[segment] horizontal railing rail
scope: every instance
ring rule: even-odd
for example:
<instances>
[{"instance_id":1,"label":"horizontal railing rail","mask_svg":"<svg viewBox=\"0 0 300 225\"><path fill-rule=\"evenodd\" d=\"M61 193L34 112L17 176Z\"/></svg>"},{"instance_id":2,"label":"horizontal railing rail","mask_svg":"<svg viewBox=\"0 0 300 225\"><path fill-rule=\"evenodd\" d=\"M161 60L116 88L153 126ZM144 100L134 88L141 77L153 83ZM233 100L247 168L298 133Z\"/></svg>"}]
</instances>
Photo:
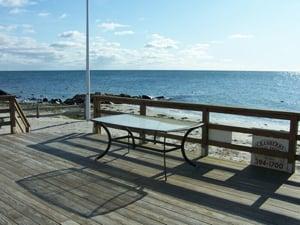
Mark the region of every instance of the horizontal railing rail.
<instances>
[{"instance_id":1,"label":"horizontal railing rail","mask_svg":"<svg viewBox=\"0 0 300 225\"><path fill-rule=\"evenodd\" d=\"M15 98L15 96L9 95L0 95L0 101L4 102L2 101L8 101L14 98Z\"/></svg>"},{"instance_id":2,"label":"horizontal railing rail","mask_svg":"<svg viewBox=\"0 0 300 225\"><path fill-rule=\"evenodd\" d=\"M300 160L300 155L297 155L297 141L300 140L300 136L298 133L298 125L300 118L300 113L294 112L281 111L257 109L246 108L238 107L222 106L202 104L188 103L165 101L128 98L103 95L93 96L94 110L94 117L99 117L103 114L118 114L123 113L109 110L103 110L100 105L105 102L111 102L117 104L123 104L136 105L140 107L140 115L146 115L147 107L166 108L190 111L202 112L202 118L200 118L204 124L201 137L192 139L191 141L201 143L203 148L207 149L208 145L233 149L241 151L260 154L282 158L288 159L288 163L293 163L297 160ZM236 132L255 135L276 138L284 139L288 140L289 144L288 152L284 152L272 151L265 149L223 142L221 141L209 140L209 130L213 130ZM210 113L215 113L251 117L256 117L272 119L277 119L289 121L290 126L288 131L283 131L267 129L242 127L240 126L231 126L223 124L215 124L210 122ZM179 135L173 135L173 139L178 139L183 138Z\"/></svg>"},{"instance_id":3,"label":"horizontal railing rail","mask_svg":"<svg viewBox=\"0 0 300 225\"><path fill-rule=\"evenodd\" d=\"M63 115L67 113L77 113L77 115L81 115L83 110L84 110L84 106L82 105L69 105L61 104L41 103L24 103L19 105L22 106L22 111L26 113L26 117L28 118L37 117L35 118L44 117L49 117L53 116Z\"/></svg>"},{"instance_id":4,"label":"horizontal railing rail","mask_svg":"<svg viewBox=\"0 0 300 225\"><path fill-rule=\"evenodd\" d=\"M94 102L99 100L106 101L110 101L114 103L124 104L139 105L144 104L148 107L170 108L177 109L196 111L204 111L206 110L213 113L231 114L238 115L258 117L263 117L277 119L285 119L289 120L290 118L294 116L300 119L300 113L295 112L279 111L246 108L226 106L209 105L203 104L189 103L177 102L154 100L141 99L129 98L109 96L104 95L102 96L94 96L93 99Z\"/></svg>"}]
</instances>

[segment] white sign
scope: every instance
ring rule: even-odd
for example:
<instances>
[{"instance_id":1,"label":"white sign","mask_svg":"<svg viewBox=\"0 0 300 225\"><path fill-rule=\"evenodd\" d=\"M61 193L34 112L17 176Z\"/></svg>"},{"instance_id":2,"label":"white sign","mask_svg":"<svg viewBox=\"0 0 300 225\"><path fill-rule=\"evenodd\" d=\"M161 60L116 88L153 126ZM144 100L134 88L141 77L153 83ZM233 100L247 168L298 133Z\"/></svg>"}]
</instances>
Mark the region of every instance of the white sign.
<instances>
[{"instance_id":1,"label":"white sign","mask_svg":"<svg viewBox=\"0 0 300 225\"><path fill-rule=\"evenodd\" d=\"M292 173L293 169L293 165L292 164L288 164L288 160L276 157L257 154L253 153L252 155L251 153L251 165L253 165L281 171ZM253 135L252 144L253 147L265 149L272 151L288 152L289 143L288 140L284 139L273 138L260 136Z\"/></svg>"},{"instance_id":2,"label":"white sign","mask_svg":"<svg viewBox=\"0 0 300 225\"><path fill-rule=\"evenodd\" d=\"M227 143L231 143L232 139L232 132L230 131L226 131L213 129L209 129L209 140L222 142Z\"/></svg>"}]
</instances>

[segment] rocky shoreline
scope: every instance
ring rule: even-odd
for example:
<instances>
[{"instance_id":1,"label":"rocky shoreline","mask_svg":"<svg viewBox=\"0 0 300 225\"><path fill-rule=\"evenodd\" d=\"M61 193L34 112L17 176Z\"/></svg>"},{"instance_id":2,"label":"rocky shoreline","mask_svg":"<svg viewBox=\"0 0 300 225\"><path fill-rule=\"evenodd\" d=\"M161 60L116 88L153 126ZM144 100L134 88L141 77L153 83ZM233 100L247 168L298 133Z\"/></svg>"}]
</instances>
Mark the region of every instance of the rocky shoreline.
<instances>
[{"instance_id":1,"label":"rocky shoreline","mask_svg":"<svg viewBox=\"0 0 300 225\"><path fill-rule=\"evenodd\" d=\"M0 96L7 95L8 95L8 93L0 89Z\"/></svg>"},{"instance_id":2,"label":"rocky shoreline","mask_svg":"<svg viewBox=\"0 0 300 225\"><path fill-rule=\"evenodd\" d=\"M117 97L129 98L140 99L158 100L164 100L168 99L163 96L159 96L155 97L147 95L133 96L126 94L117 94L103 93L97 92L92 94L91 95L91 102L93 101L93 97L96 95L103 95ZM66 99L63 103L67 105L74 105L83 104L85 100L85 95L83 94L78 94L71 98ZM110 104L110 102L103 102L106 104Z\"/></svg>"},{"instance_id":3,"label":"rocky shoreline","mask_svg":"<svg viewBox=\"0 0 300 225\"><path fill-rule=\"evenodd\" d=\"M45 97L43 98L38 98L34 97L34 96L30 98L24 99L23 100L21 96L17 96L17 99L21 99L20 102L25 103L43 103L54 104L75 105L79 105L84 104L85 100L85 94L77 94L72 97L73 98L68 98L64 100L60 98L55 98L49 99ZM140 95L136 96L122 93L120 94L103 93L99 92L96 92L91 94L91 102L93 101L93 97L96 95L103 95L116 97L131 98L138 99L159 100L169 100L171 99L164 97L166 96L158 96ZM0 89L0 95L8 95L10 94ZM106 104L110 104L110 102L103 102Z\"/></svg>"}]
</instances>

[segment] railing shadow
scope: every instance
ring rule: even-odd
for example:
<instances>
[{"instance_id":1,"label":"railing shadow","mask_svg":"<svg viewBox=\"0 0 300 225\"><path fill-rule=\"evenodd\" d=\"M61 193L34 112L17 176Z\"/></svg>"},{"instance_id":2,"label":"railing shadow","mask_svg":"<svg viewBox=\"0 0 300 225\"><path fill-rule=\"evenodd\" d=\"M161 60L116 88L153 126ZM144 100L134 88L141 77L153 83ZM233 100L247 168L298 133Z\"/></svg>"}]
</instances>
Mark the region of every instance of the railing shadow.
<instances>
[{"instance_id":1,"label":"railing shadow","mask_svg":"<svg viewBox=\"0 0 300 225\"><path fill-rule=\"evenodd\" d=\"M207 193L201 192L183 185L166 182L156 179L160 173L147 177L119 167L114 166L109 163L104 164L100 162L96 162L88 157L84 157L74 152L67 151L62 147L55 147L47 145L50 143L59 142L71 147L87 149L93 152L100 151L96 148L79 144L73 144L70 140L71 136L67 136L28 146L34 150L50 154L75 163L85 168L103 173L108 176L123 180L132 184L136 187L144 187L143 191L146 189L177 198L189 202L230 214L265 223L282 224L299 224L300 220L291 216L282 214L265 209L261 207L269 198L273 198L295 204L300 205L299 198L279 194L275 192L285 183L291 185L290 176L281 172L272 171L249 166L241 170L230 168L220 165L214 165L203 162L199 162L198 168L194 169L184 163L180 163L176 167L168 169L169 173L186 177L195 182L195 186L200 181L208 184L231 189L235 191L247 192L259 196L250 204L245 204L236 199L237 196L232 193L232 199L223 198L219 195L215 196L209 192L209 186ZM231 177L223 181L210 178L205 176L205 174L216 169L226 171L233 174ZM163 169L160 165L134 158L119 155L120 158L131 163L136 163L148 167L152 167L158 169ZM119 153L110 151L109 155L116 157ZM91 215L91 211L83 213L84 216ZM102 181L100 177L94 179L99 179L106 184L111 181ZM103 209L97 209L97 213L101 213ZM81 138L80 135L73 138ZM103 202L99 202L100 208ZM143 192L139 195L145 196ZM24 188L28 186L23 184ZM297 186L297 182L293 181ZM51 198L47 199L51 202Z\"/></svg>"},{"instance_id":2,"label":"railing shadow","mask_svg":"<svg viewBox=\"0 0 300 225\"><path fill-rule=\"evenodd\" d=\"M32 132L40 131L41 130L45 130L51 128L57 127L61 127L72 124L79 123L81 122L73 121L75 122L67 122L53 125L47 126L42 127L34 129L31 129Z\"/></svg>"}]
</instances>

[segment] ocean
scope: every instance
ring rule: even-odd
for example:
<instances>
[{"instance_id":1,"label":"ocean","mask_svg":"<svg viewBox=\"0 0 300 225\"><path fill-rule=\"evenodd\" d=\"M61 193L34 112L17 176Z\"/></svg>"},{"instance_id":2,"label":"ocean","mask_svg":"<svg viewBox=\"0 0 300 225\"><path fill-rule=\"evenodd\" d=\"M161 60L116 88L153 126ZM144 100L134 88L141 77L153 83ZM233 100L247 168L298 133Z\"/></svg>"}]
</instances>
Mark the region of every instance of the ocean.
<instances>
[{"instance_id":1,"label":"ocean","mask_svg":"<svg viewBox=\"0 0 300 225\"><path fill-rule=\"evenodd\" d=\"M91 71L91 91L95 92L119 94L123 93L133 95L165 96L173 101L200 103L268 109L300 112L300 73L292 72L254 72L232 71L127 71ZM85 92L85 71L44 71L8 72L2 71L0 74L0 89L20 97L21 101L32 97L39 98L59 98L64 99L72 97L76 94Z\"/></svg>"}]
</instances>

